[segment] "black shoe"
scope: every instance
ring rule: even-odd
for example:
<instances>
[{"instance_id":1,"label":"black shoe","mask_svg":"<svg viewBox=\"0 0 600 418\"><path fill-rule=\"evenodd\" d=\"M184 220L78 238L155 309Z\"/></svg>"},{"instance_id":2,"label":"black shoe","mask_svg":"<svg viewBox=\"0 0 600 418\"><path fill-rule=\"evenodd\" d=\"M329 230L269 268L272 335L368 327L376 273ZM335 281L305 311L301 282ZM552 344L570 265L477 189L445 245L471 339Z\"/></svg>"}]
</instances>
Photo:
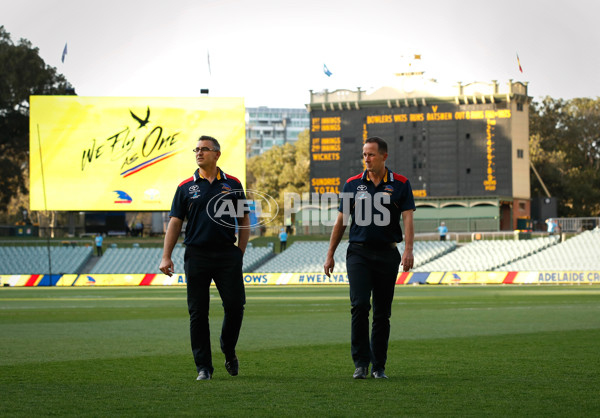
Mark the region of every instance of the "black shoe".
<instances>
[{"instance_id":1,"label":"black shoe","mask_svg":"<svg viewBox=\"0 0 600 418\"><path fill-rule=\"evenodd\" d=\"M239 367L239 363L237 357L234 357L234 358L230 360L225 362L225 367L228 373L232 376L236 376L238 375Z\"/></svg>"},{"instance_id":2,"label":"black shoe","mask_svg":"<svg viewBox=\"0 0 600 418\"><path fill-rule=\"evenodd\" d=\"M210 380L211 378L211 374L208 370L204 369L201 369L198 374L197 380Z\"/></svg>"},{"instance_id":3,"label":"black shoe","mask_svg":"<svg viewBox=\"0 0 600 418\"><path fill-rule=\"evenodd\" d=\"M353 378L356 379L366 379L368 372L368 368L366 367L357 367L353 375Z\"/></svg>"},{"instance_id":4,"label":"black shoe","mask_svg":"<svg viewBox=\"0 0 600 418\"><path fill-rule=\"evenodd\" d=\"M372 371L371 376L376 379L388 379L388 377L384 372L383 370L374 370L376 371Z\"/></svg>"}]
</instances>

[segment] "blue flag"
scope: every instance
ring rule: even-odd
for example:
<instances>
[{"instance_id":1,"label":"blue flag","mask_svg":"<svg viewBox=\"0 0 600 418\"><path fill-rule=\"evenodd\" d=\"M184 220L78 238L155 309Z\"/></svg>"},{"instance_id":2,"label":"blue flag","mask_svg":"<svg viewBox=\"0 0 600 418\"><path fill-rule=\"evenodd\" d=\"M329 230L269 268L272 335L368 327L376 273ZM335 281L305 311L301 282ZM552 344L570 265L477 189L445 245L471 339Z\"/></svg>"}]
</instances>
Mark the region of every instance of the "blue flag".
<instances>
[{"instance_id":1,"label":"blue flag","mask_svg":"<svg viewBox=\"0 0 600 418\"><path fill-rule=\"evenodd\" d=\"M328 69L326 65L324 63L323 70L324 72L329 78L332 74L332 72Z\"/></svg>"},{"instance_id":2,"label":"blue flag","mask_svg":"<svg viewBox=\"0 0 600 418\"><path fill-rule=\"evenodd\" d=\"M64 63L65 58L67 54L67 44L66 42L64 48L61 59L62 63Z\"/></svg>"}]
</instances>

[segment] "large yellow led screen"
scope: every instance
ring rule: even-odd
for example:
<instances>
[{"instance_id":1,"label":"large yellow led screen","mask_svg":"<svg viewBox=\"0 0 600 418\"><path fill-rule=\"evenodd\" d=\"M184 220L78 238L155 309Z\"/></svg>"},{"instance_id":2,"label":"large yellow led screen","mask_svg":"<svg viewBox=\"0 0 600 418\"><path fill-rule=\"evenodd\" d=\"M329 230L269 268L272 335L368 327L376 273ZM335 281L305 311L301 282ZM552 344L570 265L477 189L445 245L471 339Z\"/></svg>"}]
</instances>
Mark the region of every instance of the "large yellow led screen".
<instances>
[{"instance_id":1,"label":"large yellow led screen","mask_svg":"<svg viewBox=\"0 0 600 418\"><path fill-rule=\"evenodd\" d=\"M218 162L220 168L239 179L245 186L245 112L243 98L127 98L60 96L32 96L30 102L30 210L83 211L169 211L175 190L179 183L191 176L197 167L193 150L199 137L206 134L220 141L222 154Z\"/></svg>"}]
</instances>

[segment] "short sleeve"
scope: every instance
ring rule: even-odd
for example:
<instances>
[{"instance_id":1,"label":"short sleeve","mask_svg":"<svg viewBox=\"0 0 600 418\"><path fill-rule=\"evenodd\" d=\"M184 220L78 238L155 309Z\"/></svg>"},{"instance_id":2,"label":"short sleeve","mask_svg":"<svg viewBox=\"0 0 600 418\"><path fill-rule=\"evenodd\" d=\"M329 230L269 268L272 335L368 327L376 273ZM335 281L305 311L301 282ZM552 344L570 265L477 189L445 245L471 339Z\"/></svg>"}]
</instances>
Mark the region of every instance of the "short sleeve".
<instances>
[{"instance_id":1,"label":"short sleeve","mask_svg":"<svg viewBox=\"0 0 600 418\"><path fill-rule=\"evenodd\" d=\"M185 203L185 197L182 191L182 187L178 187L174 196L170 213L169 214L170 217L174 217L179 219L184 220L187 214L187 209Z\"/></svg>"},{"instance_id":2,"label":"short sleeve","mask_svg":"<svg viewBox=\"0 0 600 418\"><path fill-rule=\"evenodd\" d=\"M404 187L400 210L402 212L409 210L416 210L412 188L409 180L406 180Z\"/></svg>"},{"instance_id":3,"label":"short sleeve","mask_svg":"<svg viewBox=\"0 0 600 418\"><path fill-rule=\"evenodd\" d=\"M235 192L236 200L239 201L244 202L246 201L246 196L243 188L241 184L239 184ZM243 215L251 213L251 209L248 201L247 203L240 206L243 208Z\"/></svg>"},{"instance_id":4,"label":"short sleeve","mask_svg":"<svg viewBox=\"0 0 600 418\"><path fill-rule=\"evenodd\" d=\"M338 211L344 213L350 213L350 210L353 206L354 199L354 195L352 191L352 187L348 181L344 185L342 192L342 196L339 204ZM352 197L345 197L350 195Z\"/></svg>"}]
</instances>

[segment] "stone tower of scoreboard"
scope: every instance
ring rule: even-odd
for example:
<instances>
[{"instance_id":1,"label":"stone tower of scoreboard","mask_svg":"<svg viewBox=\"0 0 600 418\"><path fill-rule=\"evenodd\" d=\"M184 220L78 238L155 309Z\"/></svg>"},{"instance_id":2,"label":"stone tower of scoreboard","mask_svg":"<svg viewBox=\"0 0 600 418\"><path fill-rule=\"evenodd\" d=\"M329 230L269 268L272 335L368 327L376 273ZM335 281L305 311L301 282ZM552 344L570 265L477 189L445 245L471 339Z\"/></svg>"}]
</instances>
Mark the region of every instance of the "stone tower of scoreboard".
<instances>
[{"instance_id":1,"label":"stone tower of scoreboard","mask_svg":"<svg viewBox=\"0 0 600 418\"><path fill-rule=\"evenodd\" d=\"M387 165L410 179L417 202L416 222L417 230L432 230L441 219L453 223L456 229L471 231L504 230L516 229L530 218L529 139L529 104L531 99L527 93L527 83L510 81L501 86L498 82L459 84L440 94L440 88L435 81L423 82L421 88L409 91L386 86L370 93L360 89L312 92L307 107L310 113L311 193L341 192L345 179L362 171L361 153L364 140L371 136L381 136L389 145Z\"/></svg>"}]
</instances>

